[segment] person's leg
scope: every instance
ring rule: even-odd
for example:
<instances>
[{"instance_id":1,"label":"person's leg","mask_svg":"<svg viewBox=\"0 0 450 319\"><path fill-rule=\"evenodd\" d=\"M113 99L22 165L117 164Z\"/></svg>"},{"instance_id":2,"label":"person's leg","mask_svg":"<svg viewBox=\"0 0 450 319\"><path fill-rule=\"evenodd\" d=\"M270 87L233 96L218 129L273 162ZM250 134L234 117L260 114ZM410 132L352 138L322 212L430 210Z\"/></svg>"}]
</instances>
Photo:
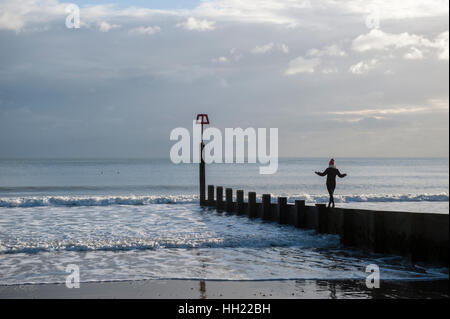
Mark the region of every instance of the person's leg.
<instances>
[{"instance_id":1,"label":"person's leg","mask_svg":"<svg viewBox=\"0 0 450 319\"><path fill-rule=\"evenodd\" d=\"M335 185L331 184L327 184L327 188L329 193L329 203L328 207L335 207L334 199L334 195Z\"/></svg>"},{"instance_id":2,"label":"person's leg","mask_svg":"<svg viewBox=\"0 0 450 319\"><path fill-rule=\"evenodd\" d=\"M331 200L333 209L335 207L334 196L333 197L334 193L334 190L332 190L331 195Z\"/></svg>"},{"instance_id":3,"label":"person's leg","mask_svg":"<svg viewBox=\"0 0 450 319\"><path fill-rule=\"evenodd\" d=\"M334 203L333 192L334 191L332 187L332 185L328 185L327 183L327 188L329 195L329 200L328 207L331 207L331 204Z\"/></svg>"}]
</instances>

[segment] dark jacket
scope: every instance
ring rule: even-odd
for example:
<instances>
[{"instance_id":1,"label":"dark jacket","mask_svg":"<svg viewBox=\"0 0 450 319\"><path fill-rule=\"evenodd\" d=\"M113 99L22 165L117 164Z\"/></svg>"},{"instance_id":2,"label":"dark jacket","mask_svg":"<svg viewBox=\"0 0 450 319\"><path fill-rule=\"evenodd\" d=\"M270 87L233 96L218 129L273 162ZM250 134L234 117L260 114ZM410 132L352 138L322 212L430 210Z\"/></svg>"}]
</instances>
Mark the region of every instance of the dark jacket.
<instances>
[{"instance_id":1,"label":"dark jacket","mask_svg":"<svg viewBox=\"0 0 450 319\"><path fill-rule=\"evenodd\" d=\"M336 183L336 176L338 176L341 178L345 177L347 175L345 174L341 174L337 168L329 167L322 173L320 172L316 172L317 175L322 176L327 176L327 185L335 187Z\"/></svg>"}]
</instances>

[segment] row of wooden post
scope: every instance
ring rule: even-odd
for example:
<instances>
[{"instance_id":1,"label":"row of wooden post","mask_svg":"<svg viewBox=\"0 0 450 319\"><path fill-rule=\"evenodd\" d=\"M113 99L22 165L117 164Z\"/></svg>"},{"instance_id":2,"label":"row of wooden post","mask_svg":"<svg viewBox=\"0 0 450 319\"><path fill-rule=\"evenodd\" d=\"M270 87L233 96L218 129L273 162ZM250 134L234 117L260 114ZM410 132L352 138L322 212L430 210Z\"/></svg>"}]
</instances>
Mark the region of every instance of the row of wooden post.
<instances>
[{"instance_id":1,"label":"row of wooden post","mask_svg":"<svg viewBox=\"0 0 450 319\"><path fill-rule=\"evenodd\" d=\"M306 229L315 229L318 233L339 235L341 242L344 246L360 247L378 253L398 254L406 256L415 261L439 262L448 265L449 259L448 238L449 222L448 215L400 212L378 211L344 208L328 209L325 204L305 205L305 200L295 200L295 205L287 204L287 197L277 197L277 203L271 204L271 194L263 194L261 202L256 203L256 192L248 192L248 200L244 203L244 190L236 190L236 201L233 203L233 191L230 187L225 189L225 201L223 186L207 185L207 200L202 204L224 211L241 215L245 214L251 218L259 217L263 219Z\"/></svg>"},{"instance_id":2,"label":"row of wooden post","mask_svg":"<svg viewBox=\"0 0 450 319\"><path fill-rule=\"evenodd\" d=\"M243 214L247 209L248 217L253 218L257 217L257 213L256 192L248 192L248 199L247 203L244 203L244 190L236 190L236 202L233 202L233 192L231 188L225 188L225 201L223 197L223 187L221 186L214 187L213 185L208 185L207 198L206 205L215 207L220 210L223 210L227 212L235 212L238 214ZM288 224L287 197L277 197L278 222L281 224ZM262 194L262 218L266 220L270 220L272 215L271 194ZM295 209L297 213L296 224L297 227L302 227L302 219L301 215L305 208L305 200L295 200ZM325 204L316 204L320 211L325 211L321 208L325 208ZM326 218L324 214L319 214L319 219L322 215L322 220ZM249 206L245 210L245 205Z\"/></svg>"}]
</instances>

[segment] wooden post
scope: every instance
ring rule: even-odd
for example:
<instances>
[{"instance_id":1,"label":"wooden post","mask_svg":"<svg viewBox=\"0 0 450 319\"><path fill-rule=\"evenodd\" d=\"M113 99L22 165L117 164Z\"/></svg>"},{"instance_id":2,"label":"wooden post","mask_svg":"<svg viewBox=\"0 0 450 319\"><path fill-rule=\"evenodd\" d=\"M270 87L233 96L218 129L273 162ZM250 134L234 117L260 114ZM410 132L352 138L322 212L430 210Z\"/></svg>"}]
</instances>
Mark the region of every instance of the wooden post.
<instances>
[{"instance_id":1,"label":"wooden post","mask_svg":"<svg viewBox=\"0 0 450 319\"><path fill-rule=\"evenodd\" d=\"M237 190L236 193L237 212L238 215L243 214L244 210L244 191L242 190Z\"/></svg>"},{"instance_id":2,"label":"wooden post","mask_svg":"<svg viewBox=\"0 0 450 319\"><path fill-rule=\"evenodd\" d=\"M200 181L200 205L204 205L206 204L205 197L205 164L203 156L203 152L204 146L203 140L201 140L200 149L200 164L199 169L200 169L199 173ZM202 134L203 132L203 124L202 126Z\"/></svg>"},{"instance_id":3,"label":"wooden post","mask_svg":"<svg viewBox=\"0 0 450 319\"><path fill-rule=\"evenodd\" d=\"M328 210L325 204L315 204L316 207L318 215L316 220L317 220L316 230L320 233L328 233Z\"/></svg>"},{"instance_id":4,"label":"wooden post","mask_svg":"<svg viewBox=\"0 0 450 319\"><path fill-rule=\"evenodd\" d=\"M262 218L265 220L270 220L271 216L271 195L269 194L263 194L262 196L263 214Z\"/></svg>"},{"instance_id":5,"label":"wooden post","mask_svg":"<svg viewBox=\"0 0 450 319\"><path fill-rule=\"evenodd\" d=\"M200 198L200 205L206 205L205 186L205 168L204 153L204 149L205 145L203 141L203 129L204 129L203 125L208 124L209 124L209 119L207 114L197 114L196 121L196 123L201 125L200 146L200 151L199 149L200 155L199 172L199 176ZM199 122L201 119L200 123Z\"/></svg>"},{"instance_id":6,"label":"wooden post","mask_svg":"<svg viewBox=\"0 0 450 319\"><path fill-rule=\"evenodd\" d=\"M217 186L216 189L216 208L219 210L221 210L223 206L223 187L221 186Z\"/></svg>"},{"instance_id":7,"label":"wooden post","mask_svg":"<svg viewBox=\"0 0 450 319\"><path fill-rule=\"evenodd\" d=\"M232 189L230 188L226 188L226 211L229 212L233 212L233 206L232 193Z\"/></svg>"},{"instance_id":8,"label":"wooden post","mask_svg":"<svg viewBox=\"0 0 450 319\"><path fill-rule=\"evenodd\" d=\"M287 224L287 198L285 197L278 197L278 203L277 207L278 213L278 222L281 224Z\"/></svg>"},{"instance_id":9,"label":"wooden post","mask_svg":"<svg viewBox=\"0 0 450 319\"><path fill-rule=\"evenodd\" d=\"M212 206L214 203L214 185L208 185L208 194L207 205Z\"/></svg>"},{"instance_id":10,"label":"wooden post","mask_svg":"<svg viewBox=\"0 0 450 319\"><path fill-rule=\"evenodd\" d=\"M255 218L256 216L256 192L249 192L248 195L248 216L251 218Z\"/></svg>"},{"instance_id":11,"label":"wooden post","mask_svg":"<svg viewBox=\"0 0 450 319\"><path fill-rule=\"evenodd\" d=\"M306 224L305 211L305 200L295 200L295 227L301 228L305 228Z\"/></svg>"}]
</instances>

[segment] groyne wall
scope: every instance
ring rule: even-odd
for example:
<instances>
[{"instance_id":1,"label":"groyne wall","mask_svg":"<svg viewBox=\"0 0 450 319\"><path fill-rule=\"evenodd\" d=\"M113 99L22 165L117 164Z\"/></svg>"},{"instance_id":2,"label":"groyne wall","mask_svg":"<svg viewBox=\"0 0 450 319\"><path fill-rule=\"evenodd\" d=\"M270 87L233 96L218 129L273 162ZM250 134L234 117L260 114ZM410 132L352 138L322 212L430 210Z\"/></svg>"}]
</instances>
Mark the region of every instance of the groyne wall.
<instances>
[{"instance_id":1,"label":"groyne wall","mask_svg":"<svg viewBox=\"0 0 450 319\"><path fill-rule=\"evenodd\" d=\"M313 206L306 205L304 200L296 200L294 204L287 202L287 197L278 197L274 204L270 194L263 194L260 201L256 201L256 192L248 192L247 201L244 200L244 190L237 190L234 197L232 189L219 186L208 185L207 198L201 206L213 207L218 210L279 223L291 225L298 228L313 229L320 233L339 235L343 246L362 248L373 252L406 256L415 262L421 262L434 263L449 266L449 214L443 214L385 211L339 208L327 208L325 204L317 204Z\"/></svg>"}]
</instances>

